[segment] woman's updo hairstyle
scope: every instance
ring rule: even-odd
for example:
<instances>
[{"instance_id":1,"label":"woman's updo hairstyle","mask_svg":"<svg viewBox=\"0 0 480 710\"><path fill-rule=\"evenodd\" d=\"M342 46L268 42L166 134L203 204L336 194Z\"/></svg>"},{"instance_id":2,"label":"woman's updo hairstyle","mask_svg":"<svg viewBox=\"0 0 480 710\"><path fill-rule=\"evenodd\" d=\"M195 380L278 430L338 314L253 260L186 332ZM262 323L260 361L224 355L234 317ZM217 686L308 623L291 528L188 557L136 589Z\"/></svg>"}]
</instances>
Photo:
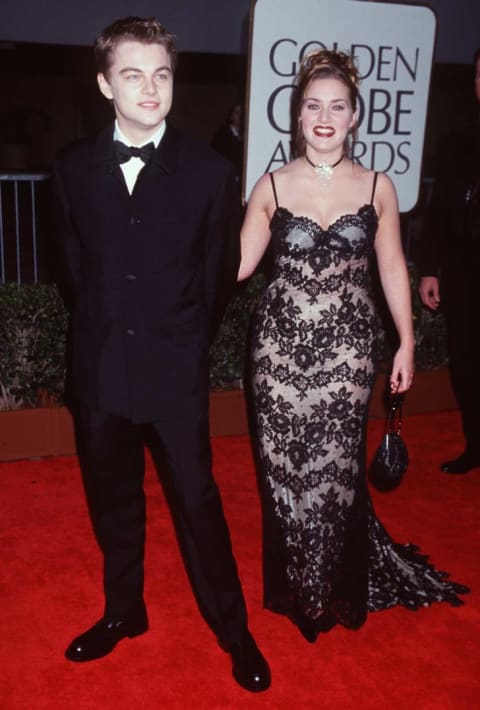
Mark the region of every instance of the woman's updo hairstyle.
<instances>
[{"instance_id":1,"label":"woman's updo hairstyle","mask_svg":"<svg viewBox=\"0 0 480 710\"><path fill-rule=\"evenodd\" d=\"M304 97L311 83L317 79L331 78L339 80L346 85L349 91L351 105L354 112L356 111L359 92L359 80L358 71L353 59L350 55L340 51L322 49L311 52L304 57L297 76L292 105L292 115L294 119L295 132L294 139L297 156L305 154L305 144L299 118Z\"/></svg>"}]
</instances>

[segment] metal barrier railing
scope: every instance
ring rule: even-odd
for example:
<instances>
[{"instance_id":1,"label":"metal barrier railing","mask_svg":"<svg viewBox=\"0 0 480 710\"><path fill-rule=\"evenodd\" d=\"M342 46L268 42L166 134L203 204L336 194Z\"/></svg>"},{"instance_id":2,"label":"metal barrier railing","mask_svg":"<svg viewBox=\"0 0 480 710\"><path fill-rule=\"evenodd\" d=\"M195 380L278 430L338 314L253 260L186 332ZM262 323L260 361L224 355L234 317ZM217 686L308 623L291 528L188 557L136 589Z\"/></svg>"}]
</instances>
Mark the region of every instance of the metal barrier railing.
<instances>
[{"instance_id":1,"label":"metal barrier railing","mask_svg":"<svg viewBox=\"0 0 480 710\"><path fill-rule=\"evenodd\" d=\"M39 250L41 242L47 243L50 221L50 204L48 186L50 174L46 172L26 173L7 172L0 174L0 282L15 281L19 284L26 282L37 282L40 278L40 266L45 257ZM41 190L41 186L46 186L47 190Z\"/></svg>"}]
</instances>

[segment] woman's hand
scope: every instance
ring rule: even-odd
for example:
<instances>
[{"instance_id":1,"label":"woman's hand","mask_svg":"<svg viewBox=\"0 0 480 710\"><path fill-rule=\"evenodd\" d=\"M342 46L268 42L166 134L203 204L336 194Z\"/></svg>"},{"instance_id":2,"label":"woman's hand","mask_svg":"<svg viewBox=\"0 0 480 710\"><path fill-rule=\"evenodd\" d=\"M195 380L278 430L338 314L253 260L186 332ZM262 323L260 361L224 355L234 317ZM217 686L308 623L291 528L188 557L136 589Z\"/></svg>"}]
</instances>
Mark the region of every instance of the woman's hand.
<instances>
[{"instance_id":1,"label":"woman's hand","mask_svg":"<svg viewBox=\"0 0 480 710\"><path fill-rule=\"evenodd\" d=\"M394 358L392 370L390 378L390 388L392 392L404 393L409 389L412 383L414 371L414 350L413 346L409 347L405 346L401 346L397 351Z\"/></svg>"}]
</instances>

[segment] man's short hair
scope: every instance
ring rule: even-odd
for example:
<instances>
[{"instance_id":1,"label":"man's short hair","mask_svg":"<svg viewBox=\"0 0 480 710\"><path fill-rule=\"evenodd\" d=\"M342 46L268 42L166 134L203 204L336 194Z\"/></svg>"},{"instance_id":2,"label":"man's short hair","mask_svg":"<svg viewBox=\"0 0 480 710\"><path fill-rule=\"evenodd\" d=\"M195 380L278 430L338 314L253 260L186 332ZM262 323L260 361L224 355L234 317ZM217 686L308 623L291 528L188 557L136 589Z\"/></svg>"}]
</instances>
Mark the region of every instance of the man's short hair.
<instances>
[{"instance_id":1,"label":"man's short hair","mask_svg":"<svg viewBox=\"0 0 480 710\"><path fill-rule=\"evenodd\" d=\"M94 42L94 52L98 72L107 75L112 63L112 55L117 45L123 41L135 41L146 44L158 44L164 47L170 58L172 68L174 72L177 61L177 53L175 43L175 37L171 34L153 17L143 18L131 16L117 20L103 30Z\"/></svg>"}]
</instances>

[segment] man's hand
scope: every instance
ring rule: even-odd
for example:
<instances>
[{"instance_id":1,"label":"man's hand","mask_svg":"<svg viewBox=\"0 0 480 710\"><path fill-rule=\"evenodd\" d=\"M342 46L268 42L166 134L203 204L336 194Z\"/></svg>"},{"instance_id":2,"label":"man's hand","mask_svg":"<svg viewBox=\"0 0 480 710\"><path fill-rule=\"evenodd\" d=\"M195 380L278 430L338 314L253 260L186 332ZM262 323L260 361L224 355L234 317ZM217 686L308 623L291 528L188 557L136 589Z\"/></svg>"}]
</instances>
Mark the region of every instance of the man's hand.
<instances>
[{"instance_id":1,"label":"man's hand","mask_svg":"<svg viewBox=\"0 0 480 710\"><path fill-rule=\"evenodd\" d=\"M440 303L439 278L432 276L427 276L420 279L419 288L419 293L423 304L432 310L438 310Z\"/></svg>"}]
</instances>

